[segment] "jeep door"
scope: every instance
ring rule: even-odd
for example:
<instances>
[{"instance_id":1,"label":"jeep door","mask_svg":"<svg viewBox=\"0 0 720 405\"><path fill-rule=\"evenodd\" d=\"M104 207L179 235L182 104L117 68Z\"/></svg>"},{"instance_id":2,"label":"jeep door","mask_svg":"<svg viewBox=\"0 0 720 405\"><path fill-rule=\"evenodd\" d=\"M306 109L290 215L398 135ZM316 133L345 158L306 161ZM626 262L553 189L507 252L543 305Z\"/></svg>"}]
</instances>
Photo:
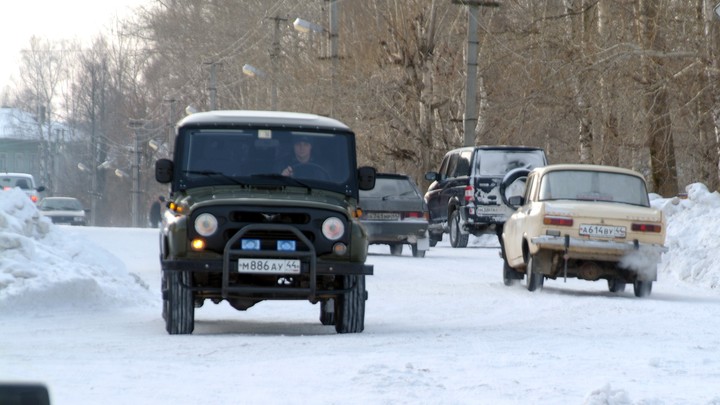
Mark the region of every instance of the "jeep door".
<instances>
[{"instance_id":1,"label":"jeep door","mask_svg":"<svg viewBox=\"0 0 720 405\"><path fill-rule=\"evenodd\" d=\"M465 187L468 183L468 178L470 167L470 163L471 150L465 150L461 151L454 151L448 154L444 159L437 180L429 187L426 197L432 223L444 222L448 220L449 206L453 204L461 204L464 197Z\"/></svg>"}]
</instances>

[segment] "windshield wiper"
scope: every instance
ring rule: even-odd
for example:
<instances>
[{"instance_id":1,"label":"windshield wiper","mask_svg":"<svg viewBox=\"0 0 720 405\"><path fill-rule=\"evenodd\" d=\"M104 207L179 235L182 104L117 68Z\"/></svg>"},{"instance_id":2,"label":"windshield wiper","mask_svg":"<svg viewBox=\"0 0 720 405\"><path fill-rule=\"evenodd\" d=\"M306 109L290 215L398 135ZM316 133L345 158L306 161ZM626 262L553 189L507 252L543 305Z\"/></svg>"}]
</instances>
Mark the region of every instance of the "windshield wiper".
<instances>
[{"instance_id":1,"label":"windshield wiper","mask_svg":"<svg viewBox=\"0 0 720 405\"><path fill-rule=\"evenodd\" d=\"M225 175L227 174L221 172L204 170L200 171L191 170L187 170L182 172L187 175L188 174L200 175L209 177L216 176L220 176L225 179L228 180L237 185L241 185L243 186L247 184L241 182L235 178L231 176Z\"/></svg>"},{"instance_id":2,"label":"windshield wiper","mask_svg":"<svg viewBox=\"0 0 720 405\"><path fill-rule=\"evenodd\" d=\"M390 198L391 197L400 197L415 193L414 190L409 190L398 194L393 194L387 195L382 197L382 200L386 200Z\"/></svg>"}]
</instances>

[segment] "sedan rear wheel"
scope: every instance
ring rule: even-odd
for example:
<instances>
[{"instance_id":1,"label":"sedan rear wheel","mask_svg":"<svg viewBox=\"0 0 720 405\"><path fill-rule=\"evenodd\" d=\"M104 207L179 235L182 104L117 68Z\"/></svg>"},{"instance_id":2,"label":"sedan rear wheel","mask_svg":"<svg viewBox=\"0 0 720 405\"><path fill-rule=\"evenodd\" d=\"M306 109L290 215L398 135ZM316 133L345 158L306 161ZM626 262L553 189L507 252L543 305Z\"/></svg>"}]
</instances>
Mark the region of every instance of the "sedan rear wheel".
<instances>
[{"instance_id":1,"label":"sedan rear wheel","mask_svg":"<svg viewBox=\"0 0 720 405\"><path fill-rule=\"evenodd\" d=\"M623 281L619 279L613 278L607 280L608 284L608 288L610 292L617 293L625 291L626 283Z\"/></svg>"},{"instance_id":2,"label":"sedan rear wheel","mask_svg":"<svg viewBox=\"0 0 720 405\"><path fill-rule=\"evenodd\" d=\"M652 290L652 281L644 281L636 280L634 283L634 293L636 297L645 297L650 295Z\"/></svg>"},{"instance_id":3,"label":"sedan rear wheel","mask_svg":"<svg viewBox=\"0 0 720 405\"><path fill-rule=\"evenodd\" d=\"M538 272L534 269L536 257L533 255L528 258L526 267L526 271L527 287L528 291L534 291L538 289L542 289L544 281L544 275Z\"/></svg>"},{"instance_id":4,"label":"sedan rear wheel","mask_svg":"<svg viewBox=\"0 0 720 405\"><path fill-rule=\"evenodd\" d=\"M390 248L391 255L395 256L399 256L402 254L403 248L403 244L397 243L393 244L389 244Z\"/></svg>"},{"instance_id":5,"label":"sedan rear wheel","mask_svg":"<svg viewBox=\"0 0 720 405\"><path fill-rule=\"evenodd\" d=\"M425 257L426 250L419 250L417 246L417 244L412 244L411 246L412 250L412 254L414 258L415 257L421 258Z\"/></svg>"}]
</instances>

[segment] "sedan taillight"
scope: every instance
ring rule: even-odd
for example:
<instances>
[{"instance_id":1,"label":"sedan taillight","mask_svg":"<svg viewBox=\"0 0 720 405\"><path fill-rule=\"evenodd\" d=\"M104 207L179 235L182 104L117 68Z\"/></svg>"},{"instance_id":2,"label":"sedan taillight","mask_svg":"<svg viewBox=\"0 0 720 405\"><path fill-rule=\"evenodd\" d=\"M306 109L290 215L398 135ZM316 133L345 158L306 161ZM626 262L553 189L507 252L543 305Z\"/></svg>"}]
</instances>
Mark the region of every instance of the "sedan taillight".
<instances>
[{"instance_id":1,"label":"sedan taillight","mask_svg":"<svg viewBox=\"0 0 720 405\"><path fill-rule=\"evenodd\" d=\"M542 222L546 225L567 226L572 226L573 224L573 219L568 217L549 216L545 216Z\"/></svg>"},{"instance_id":2,"label":"sedan taillight","mask_svg":"<svg viewBox=\"0 0 720 405\"><path fill-rule=\"evenodd\" d=\"M652 224L647 224L633 223L631 226L632 231L641 232L645 232L660 233L662 229L662 225Z\"/></svg>"}]
</instances>

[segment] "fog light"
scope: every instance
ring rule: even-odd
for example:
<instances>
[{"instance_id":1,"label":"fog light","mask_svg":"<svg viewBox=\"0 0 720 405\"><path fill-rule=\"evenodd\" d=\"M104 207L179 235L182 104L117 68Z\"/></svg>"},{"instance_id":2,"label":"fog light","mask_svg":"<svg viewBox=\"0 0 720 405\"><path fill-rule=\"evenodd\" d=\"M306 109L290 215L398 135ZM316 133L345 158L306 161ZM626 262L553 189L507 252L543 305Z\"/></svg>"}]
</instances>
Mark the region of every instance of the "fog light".
<instances>
[{"instance_id":1,"label":"fog light","mask_svg":"<svg viewBox=\"0 0 720 405\"><path fill-rule=\"evenodd\" d=\"M259 239L241 239L241 248L244 250L260 250L261 244Z\"/></svg>"},{"instance_id":2,"label":"fog light","mask_svg":"<svg viewBox=\"0 0 720 405\"><path fill-rule=\"evenodd\" d=\"M296 241L292 240L280 240L276 241L276 249L279 251L295 251L296 249Z\"/></svg>"},{"instance_id":3,"label":"fog light","mask_svg":"<svg viewBox=\"0 0 720 405\"><path fill-rule=\"evenodd\" d=\"M347 245L343 243L337 243L333 245L333 252L337 255L341 256L346 254L347 252Z\"/></svg>"},{"instance_id":4,"label":"fog light","mask_svg":"<svg viewBox=\"0 0 720 405\"><path fill-rule=\"evenodd\" d=\"M191 246L193 250L199 251L204 250L205 246L205 242L203 239L199 239L199 238L191 241Z\"/></svg>"}]
</instances>

